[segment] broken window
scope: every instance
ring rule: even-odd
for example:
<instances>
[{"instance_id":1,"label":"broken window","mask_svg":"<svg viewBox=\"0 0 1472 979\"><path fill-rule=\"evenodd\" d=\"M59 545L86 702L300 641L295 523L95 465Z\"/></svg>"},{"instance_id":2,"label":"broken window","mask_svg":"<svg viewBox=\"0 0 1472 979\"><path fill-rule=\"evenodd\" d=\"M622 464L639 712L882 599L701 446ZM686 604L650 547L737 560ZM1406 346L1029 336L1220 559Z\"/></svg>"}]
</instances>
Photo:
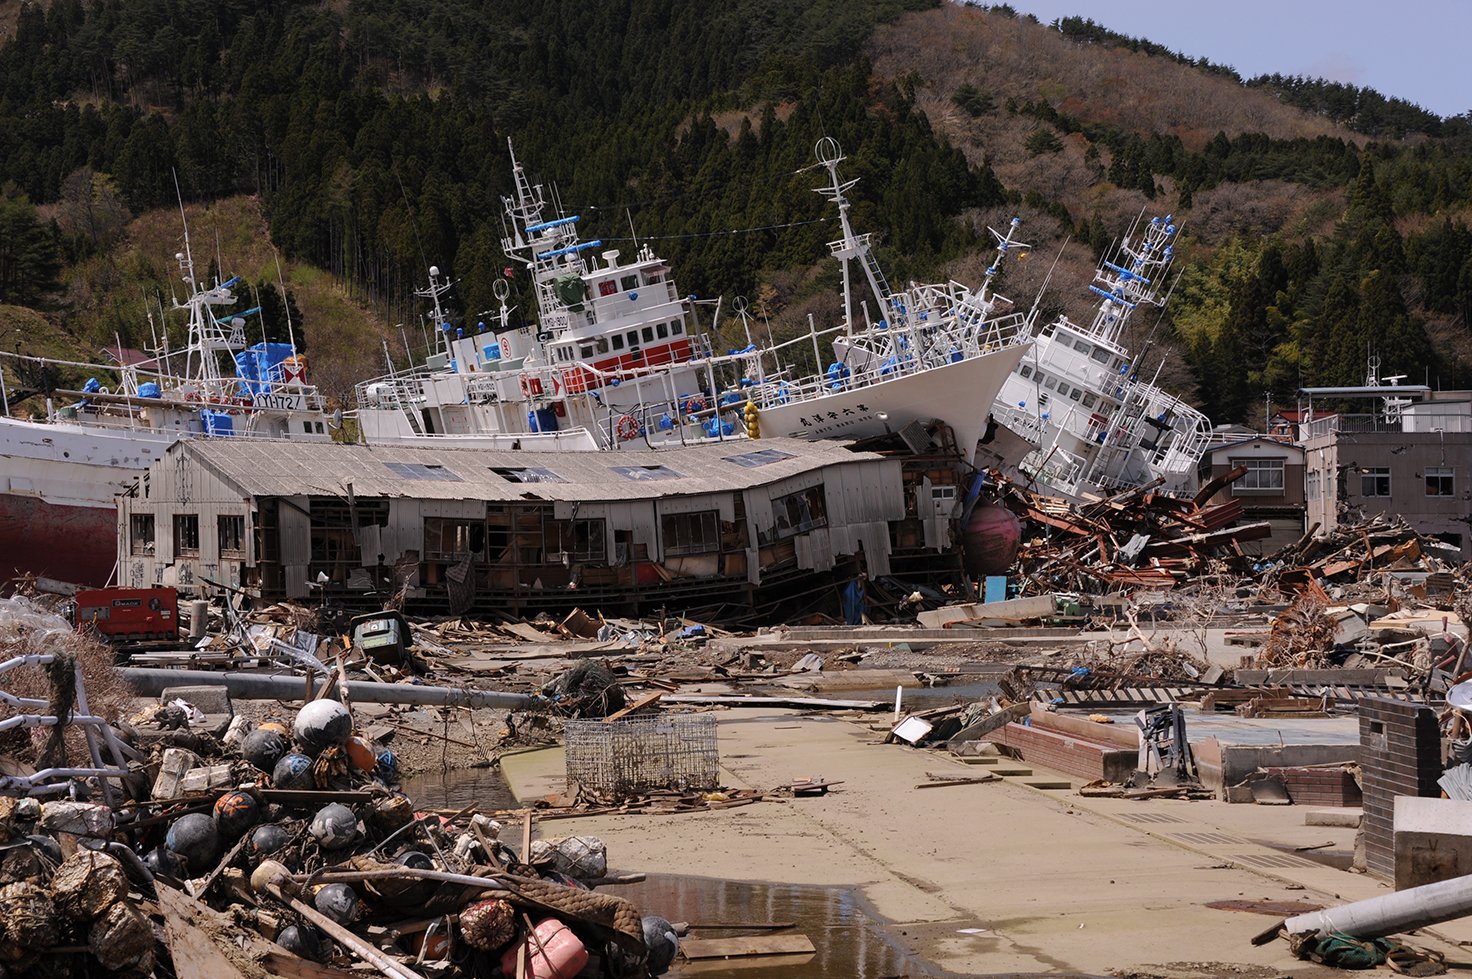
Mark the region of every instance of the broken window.
<instances>
[{"instance_id":1,"label":"broken window","mask_svg":"<svg viewBox=\"0 0 1472 979\"><path fill-rule=\"evenodd\" d=\"M1425 482L1425 495L1429 497L1449 497L1454 495L1454 467L1430 467L1425 470L1424 476Z\"/></svg>"},{"instance_id":2,"label":"broken window","mask_svg":"<svg viewBox=\"0 0 1472 979\"><path fill-rule=\"evenodd\" d=\"M661 530L665 556L691 555L718 551L720 547L720 533L718 511L711 510L690 513L664 514L661 520Z\"/></svg>"},{"instance_id":3,"label":"broken window","mask_svg":"<svg viewBox=\"0 0 1472 979\"><path fill-rule=\"evenodd\" d=\"M491 471L502 478L512 482L526 483L565 482L563 478L553 471L547 468L537 467L517 468L505 467L491 467Z\"/></svg>"},{"instance_id":4,"label":"broken window","mask_svg":"<svg viewBox=\"0 0 1472 979\"><path fill-rule=\"evenodd\" d=\"M485 548L485 528L482 521L460 518L429 517L424 519L424 552L427 560L458 561L469 555L483 553Z\"/></svg>"},{"instance_id":5,"label":"broken window","mask_svg":"<svg viewBox=\"0 0 1472 979\"><path fill-rule=\"evenodd\" d=\"M174 544L174 554L176 558L185 556L196 557L199 552L199 519L197 514L176 514L173 518Z\"/></svg>"},{"instance_id":6,"label":"broken window","mask_svg":"<svg viewBox=\"0 0 1472 979\"><path fill-rule=\"evenodd\" d=\"M663 465L653 465L649 466L623 466L613 467L613 472L627 479L637 481L662 480L681 478L681 474Z\"/></svg>"},{"instance_id":7,"label":"broken window","mask_svg":"<svg viewBox=\"0 0 1472 979\"><path fill-rule=\"evenodd\" d=\"M571 562L606 563L607 548L606 539L606 525L604 519L581 519L577 520L551 520L544 525L543 540L543 551L548 561L561 562L564 557Z\"/></svg>"},{"instance_id":8,"label":"broken window","mask_svg":"<svg viewBox=\"0 0 1472 979\"><path fill-rule=\"evenodd\" d=\"M384 464L390 471L404 479L430 481L462 481L458 475L440 464L423 464L388 462Z\"/></svg>"},{"instance_id":9,"label":"broken window","mask_svg":"<svg viewBox=\"0 0 1472 979\"><path fill-rule=\"evenodd\" d=\"M1389 497L1391 493L1391 476L1389 467L1372 467L1361 469L1361 495L1365 497Z\"/></svg>"},{"instance_id":10,"label":"broken window","mask_svg":"<svg viewBox=\"0 0 1472 979\"><path fill-rule=\"evenodd\" d=\"M827 526L826 500L824 488L820 485L777 498L772 503L775 523L770 533L770 539L780 540Z\"/></svg>"},{"instance_id":11,"label":"broken window","mask_svg":"<svg viewBox=\"0 0 1472 979\"><path fill-rule=\"evenodd\" d=\"M794 458L794 454L775 449L763 449L730 456L722 457L723 460L744 468L755 468L788 459Z\"/></svg>"},{"instance_id":12,"label":"broken window","mask_svg":"<svg viewBox=\"0 0 1472 979\"><path fill-rule=\"evenodd\" d=\"M220 558L241 558L245 557L244 550L245 520L244 515L220 515L217 519L219 554Z\"/></svg>"},{"instance_id":13,"label":"broken window","mask_svg":"<svg viewBox=\"0 0 1472 979\"><path fill-rule=\"evenodd\" d=\"M134 514L129 517L130 539L130 554L134 556L154 555L155 549L155 518L153 514Z\"/></svg>"}]
</instances>

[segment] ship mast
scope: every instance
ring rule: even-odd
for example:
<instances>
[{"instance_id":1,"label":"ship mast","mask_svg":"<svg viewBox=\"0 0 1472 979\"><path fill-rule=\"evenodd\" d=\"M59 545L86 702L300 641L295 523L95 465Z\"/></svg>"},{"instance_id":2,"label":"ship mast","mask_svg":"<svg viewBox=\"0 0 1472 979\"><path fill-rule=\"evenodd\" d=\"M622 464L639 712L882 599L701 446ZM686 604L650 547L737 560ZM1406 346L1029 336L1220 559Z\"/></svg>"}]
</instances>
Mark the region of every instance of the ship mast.
<instances>
[{"instance_id":1,"label":"ship mast","mask_svg":"<svg viewBox=\"0 0 1472 979\"><path fill-rule=\"evenodd\" d=\"M849 260L859 260L881 313L896 310L891 291L876 258L870 248L871 235L867 233L860 235L854 233L849 218L850 205L845 192L857 184L858 178L842 181L838 174L838 164L845 159L838 143L831 137L822 137L815 146L815 153L821 166L829 172L830 185L813 189L836 205L843 235L841 239L829 243L831 254L840 260L843 278L844 318L848 331L852 333L854 321L853 312L854 305L849 268Z\"/></svg>"}]
</instances>

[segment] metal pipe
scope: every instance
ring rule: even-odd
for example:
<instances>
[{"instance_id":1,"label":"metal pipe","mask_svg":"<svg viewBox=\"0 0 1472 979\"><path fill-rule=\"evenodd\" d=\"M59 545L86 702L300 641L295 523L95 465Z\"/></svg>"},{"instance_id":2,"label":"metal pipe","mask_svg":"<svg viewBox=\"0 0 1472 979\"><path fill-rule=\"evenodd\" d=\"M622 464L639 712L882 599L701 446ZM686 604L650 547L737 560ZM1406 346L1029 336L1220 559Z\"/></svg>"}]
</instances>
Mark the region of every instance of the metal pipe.
<instances>
[{"instance_id":1,"label":"metal pipe","mask_svg":"<svg viewBox=\"0 0 1472 979\"><path fill-rule=\"evenodd\" d=\"M168 687L198 685L225 686L231 696L244 699L300 700L303 690L303 677L299 675L277 675L241 672L194 671L130 667L118 671L139 696L157 696ZM521 709L531 706L536 700L531 695L496 691L482 691L462 688L355 681L349 683L351 698L357 702L421 705L482 707Z\"/></svg>"},{"instance_id":2,"label":"metal pipe","mask_svg":"<svg viewBox=\"0 0 1472 979\"><path fill-rule=\"evenodd\" d=\"M1288 934L1315 932L1321 935L1342 933L1364 941L1437 924L1472 914L1472 874L1425 885L1291 918L1284 923Z\"/></svg>"}]
</instances>

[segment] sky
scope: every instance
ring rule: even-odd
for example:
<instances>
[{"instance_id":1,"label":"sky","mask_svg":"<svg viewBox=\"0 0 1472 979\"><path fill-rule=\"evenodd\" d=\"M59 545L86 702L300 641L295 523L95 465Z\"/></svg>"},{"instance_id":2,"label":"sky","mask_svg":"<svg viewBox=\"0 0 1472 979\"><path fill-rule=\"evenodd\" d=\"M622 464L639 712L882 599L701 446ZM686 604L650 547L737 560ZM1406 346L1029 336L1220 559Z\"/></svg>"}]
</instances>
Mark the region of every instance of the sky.
<instances>
[{"instance_id":1,"label":"sky","mask_svg":"<svg viewBox=\"0 0 1472 979\"><path fill-rule=\"evenodd\" d=\"M1180 53L1235 68L1244 79L1272 73L1318 77L1374 89L1386 96L1402 98L1444 117L1472 112L1472 57L1467 56L1472 37L1472 0L1400 0L1397 4L1367 0L1234 0L1230 4L1205 0L1178 0L1172 5L1153 0L1112 0L1107 5L1085 0L1007 0L1018 12L1032 14L1045 24L1065 16L1085 16L1115 32L1148 39Z\"/></svg>"}]
</instances>

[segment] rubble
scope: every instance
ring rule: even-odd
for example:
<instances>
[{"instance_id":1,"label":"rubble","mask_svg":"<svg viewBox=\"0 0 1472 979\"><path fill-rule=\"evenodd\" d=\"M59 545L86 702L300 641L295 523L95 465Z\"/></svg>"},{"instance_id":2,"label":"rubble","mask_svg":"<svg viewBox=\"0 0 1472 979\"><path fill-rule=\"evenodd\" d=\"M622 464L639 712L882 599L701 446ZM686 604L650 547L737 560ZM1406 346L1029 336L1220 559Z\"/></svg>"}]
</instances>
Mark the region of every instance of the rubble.
<instances>
[{"instance_id":1,"label":"rubble","mask_svg":"<svg viewBox=\"0 0 1472 979\"><path fill-rule=\"evenodd\" d=\"M192 614L210 625L180 648L110 650L79 636L30 599L0 606L0 661L60 648L70 656L0 701L0 719L40 713L81 719L56 682L79 664L89 712L105 724L16 725L0 732L1 790L38 796L23 808L0 795L0 929L11 963L95 961L114 972L178 966L153 932L194 936L241 970L328 967L397 976L513 974L588 961L605 975L657 974L674 960L676 927L596 888L616 887L608 850L596 836L547 832L562 817L691 814L823 794L846 780L788 772L776 788L724 788L715 756L714 712L741 705L823 711L868 724L889 751L940 750L991 769L929 772L914 787L986 794L1011 771L1058 765L1037 746L1048 738L1086 750L1099 774L1029 783L1078 798L1172 799L1297 802L1291 774L1316 765L1357 779L1353 763L1251 764L1225 781L1190 734L1213 719L1343 718L1367 695L1436 703L1466 675L1466 572L1442 546L1390 518L1300 541L1264 560L1238 548L1259 530L1231 526L1233 505L1174 500L1144 488L1076 506L1003 483L996 492L1031 528L1000 598L866 585L916 624L819 633L821 618L747 634L672 614L617 619L589 609L517 622L409 618L394 610L352 617L326 603L315 609L284 603L250 611L233 593ZM589 737L606 750L565 787L516 810L420 808L397 788L409 772L499 764L518 750L566 743L570 770ZM1442 774L1452 798L1472 797L1472 723L1450 711L1445 734L1459 761ZM640 728L707 730L708 740L653 750L621 738ZM952 702L890 698L898 682L957 690ZM652 782L630 762L647 750L659 755L666 781ZM124 678L144 683L153 702L141 710L123 694ZM523 819L544 827L534 840Z\"/></svg>"},{"instance_id":2,"label":"rubble","mask_svg":"<svg viewBox=\"0 0 1472 979\"><path fill-rule=\"evenodd\" d=\"M82 974L86 958L114 974L153 975L156 961L170 975L186 975L202 961L233 962L243 948L259 972L280 970L283 955L299 959L289 974L310 975L308 962L345 968L355 961L387 976L570 975L592 960L604 976L656 975L668 968L677 939L654 926L660 944L651 960L642 915L623 899L589 890L607 879L608 854L600 839L586 836L532 840L532 815L525 814L520 846L499 839L501 824L470 808L453 815L415 813L413 803L397 790L393 768L379 763L386 750L366 739L348 703L318 698L267 722L232 724L234 749L201 734L190 749L168 745L197 709L185 701L131 716L134 736L153 731L149 752L132 751L114 803L0 798L0 842L5 844L0 906L6 974L37 967ZM37 610L25 609L23 626L71 643L77 637ZM58 784L76 791L96 791L96 773L82 769ZM156 925L173 940L156 942Z\"/></svg>"}]
</instances>

